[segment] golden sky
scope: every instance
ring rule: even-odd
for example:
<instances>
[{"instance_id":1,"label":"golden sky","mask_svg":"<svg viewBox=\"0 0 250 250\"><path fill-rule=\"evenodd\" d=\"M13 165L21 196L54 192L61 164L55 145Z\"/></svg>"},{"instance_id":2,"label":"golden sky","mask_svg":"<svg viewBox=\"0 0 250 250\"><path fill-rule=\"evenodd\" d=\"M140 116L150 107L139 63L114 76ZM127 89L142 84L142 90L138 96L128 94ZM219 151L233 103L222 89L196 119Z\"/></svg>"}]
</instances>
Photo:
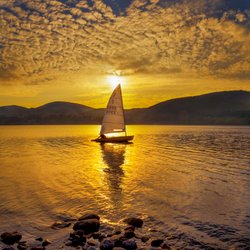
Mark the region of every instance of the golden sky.
<instances>
[{"instance_id":1,"label":"golden sky","mask_svg":"<svg viewBox=\"0 0 250 250\"><path fill-rule=\"evenodd\" d=\"M225 90L250 90L250 1L245 0L114 0L6 0L0 0L0 106L13 104L29 107L35 107L53 101L68 101L80 103L93 107L104 107L115 83L121 81L124 98L124 104L125 108L144 107L172 98Z\"/></svg>"}]
</instances>

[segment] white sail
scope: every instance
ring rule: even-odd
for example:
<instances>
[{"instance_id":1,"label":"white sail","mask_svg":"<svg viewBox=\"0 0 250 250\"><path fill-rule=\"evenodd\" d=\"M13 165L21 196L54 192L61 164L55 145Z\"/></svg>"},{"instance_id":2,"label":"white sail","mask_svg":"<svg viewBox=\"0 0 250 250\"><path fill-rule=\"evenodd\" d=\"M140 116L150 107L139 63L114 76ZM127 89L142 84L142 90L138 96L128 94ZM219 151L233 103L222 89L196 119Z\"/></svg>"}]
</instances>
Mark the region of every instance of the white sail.
<instances>
[{"instance_id":1,"label":"white sail","mask_svg":"<svg viewBox=\"0 0 250 250\"><path fill-rule=\"evenodd\" d=\"M112 94L107 105L103 119L100 134L104 134L120 132L125 132L124 112L123 107L122 96L120 83L115 89Z\"/></svg>"}]
</instances>

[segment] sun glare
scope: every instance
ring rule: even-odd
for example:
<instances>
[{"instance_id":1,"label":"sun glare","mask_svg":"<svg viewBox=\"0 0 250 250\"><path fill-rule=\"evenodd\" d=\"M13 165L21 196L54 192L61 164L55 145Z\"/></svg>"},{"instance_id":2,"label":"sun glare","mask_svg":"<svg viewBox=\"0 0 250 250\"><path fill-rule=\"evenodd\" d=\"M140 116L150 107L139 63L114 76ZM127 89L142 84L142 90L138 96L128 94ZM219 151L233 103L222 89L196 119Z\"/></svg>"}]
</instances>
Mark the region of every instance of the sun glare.
<instances>
[{"instance_id":1,"label":"sun glare","mask_svg":"<svg viewBox=\"0 0 250 250\"><path fill-rule=\"evenodd\" d=\"M118 84L122 84L123 86L124 82L125 82L123 77L115 75L109 75L108 77L107 75L107 80L112 89L114 89Z\"/></svg>"}]
</instances>

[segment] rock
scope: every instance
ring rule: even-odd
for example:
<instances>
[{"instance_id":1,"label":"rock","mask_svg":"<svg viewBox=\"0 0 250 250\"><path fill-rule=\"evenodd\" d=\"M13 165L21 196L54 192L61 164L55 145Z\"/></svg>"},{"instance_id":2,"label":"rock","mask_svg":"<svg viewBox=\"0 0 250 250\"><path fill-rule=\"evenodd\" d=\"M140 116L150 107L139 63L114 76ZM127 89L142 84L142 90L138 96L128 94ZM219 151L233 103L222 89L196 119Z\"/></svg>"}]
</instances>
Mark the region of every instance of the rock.
<instances>
[{"instance_id":1,"label":"rock","mask_svg":"<svg viewBox=\"0 0 250 250\"><path fill-rule=\"evenodd\" d=\"M122 247L128 250L133 250L137 249L137 245L135 241L136 240L132 240L131 239L123 241Z\"/></svg>"},{"instance_id":2,"label":"rock","mask_svg":"<svg viewBox=\"0 0 250 250\"><path fill-rule=\"evenodd\" d=\"M131 225L127 227L123 230L125 231L128 231L129 230L134 232L135 231L135 227Z\"/></svg>"},{"instance_id":3,"label":"rock","mask_svg":"<svg viewBox=\"0 0 250 250\"><path fill-rule=\"evenodd\" d=\"M87 247L87 250L97 250L98 248L94 246L91 246Z\"/></svg>"},{"instance_id":4,"label":"rock","mask_svg":"<svg viewBox=\"0 0 250 250\"><path fill-rule=\"evenodd\" d=\"M92 235L92 236L94 239L98 239L102 236L104 236L104 238L107 236L105 236L99 232L94 232ZM102 237L101 241L103 239Z\"/></svg>"},{"instance_id":5,"label":"rock","mask_svg":"<svg viewBox=\"0 0 250 250\"><path fill-rule=\"evenodd\" d=\"M67 246L71 246L72 245L72 241L70 240L66 242L65 245Z\"/></svg>"},{"instance_id":6,"label":"rock","mask_svg":"<svg viewBox=\"0 0 250 250\"><path fill-rule=\"evenodd\" d=\"M77 239L73 239L71 242L71 246L76 247L80 245L86 244L82 242L81 242Z\"/></svg>"},{"instance_id":7,"label":"rock","mask_svg":"<svg viewBox=\"0 0 250 250\"><path fill-rule=\"evenodd\" d=\"M125 250L125 248L119 247L114 247L113 250Z\"/></svg>"},{"instance_id":8,"label":"rock","mask_svg":"<svg viewBox=\"0 0 250 250\"><path fill-rule=\"evenodd\" d=\"M78 221L91 219L95 219L99 221L100 219L100 217L96 214L86 214L82 216L78 219Z\"/></svg>"},{"instance_id":9,"label":"rock","mask_svg":"<svg viewBox=\"0 0 250 250\"><path fill-rule=\"evenodd\" d=\"M85 219L87 220L82 220L75 223L73 227L73 230L83 230L85 234L89 234L95 232L97 232L99 230L100 224L99 220L95 219Z\"/></svg>"},{"instance_id":10,"label":"rock","mask_svg":"<svg viewBox=\"0 0 250 250\"><path fill-rule=\"evenodd\" d=\"M103 239L107 238L106 237L106 235L102 234L100 234L98 239L100 242L104 240Z\"/></svg>"},{"instance_id":11,"label":"rock","mask_svg":"<svg viewBox=\"0 0 250 250\"><path fill-rule=\"evenodd\" d=\"M161 246L161 244L165 241L162 239L156 239L151 241L151 246L153 247L157 247Z\"/></svg>"},{"instance_id":12,"label":"rock","mask_svg":"<svg viewBox=\"0 0 250 250\"><path fill-rule=\"evenodd\" d=\"M80 237L81 238L85 237L83 238L87 239L86 238L84 234L84 231L82 230L78 230L74 232L73 235L76 236L76 235Z\"/></svg>"},{"instance_id":13,"label":"rock","mask_svg":"<svg viewBox=\"0 0 250 250\"><path fill-rule=\"evenodd\" d=\"M141 239L141 241L145 243L146 242L150 239L150 238L146 236L142 236Z\"/></svg>"},{"instance_id":14,"label":"rock","mask_svg":"<svg viewBox=\"0 0 250 250\"><path fill-rule=\"evenodd\" d=\"M51 227L53 229L60 229L65 228L70 226L72 224L69 222L56 222L52 224Z\"/></svg>"},{"instance_id":15,"label":"rock","mask_svg":"<svg viewBox=\"0 0 250 250\"><path fill-rule=\"evenodd\" d=\"M1 236L2 242L8 245L11 245L21 240L22 236L20 233L16 232L5 232L1 234Z\"/></svg>"},{"instance_id":16,"label":"rock","mask_svg":"<svg viewBox=\"0 0 250 250\"><path fill-rule=\"evenodd\" d=\"M128 239L135 237L135 233L131 231L128 231L124 233L124 237Z\"/></svg>"},{"instance_id":17,"label":"rock","mask_svg":"<svg viewBox=\"0 0 250 250\"><path fill-rule=\"evenodd\" d=\"M128 224L129 225L131 225L135 227L141 228L143 224L143 220L139 218L131 217L129 218L124 219L124 222Z\"/></svg>"},{"instance_id":18,"label":"rock","mask_svg":"<svg viewBox=\"0 0 250 250\"><path fill-rule=\"evenodd\" d=\"M115 230L113 233L113 235L118 235L122 233L122 231L120 230Z\"/></svg>"},{"instance_id":19,"label":"rock","mask_svg":"<svg viewBox=\"0 0 250 250\"><path fill-rule=\"evenodd\" d=\"M110 240L105 239L105 240L102 241L100 246L100 250L112 250L114 246L114 242Z\"/></svg>"},{"instance_id":20,"label":"rock","mask_svg":"<svg viewBox=\"0 0 250 250\"><path fill-rule=\"evenodd\" d=\"M20 242L17 246L17 249L21 250L25 250L29 247L25 244L20 244Z\"/></svg>"},{"instance_id":21,"label":"rock","mask_svg":"<svg viewBox=\"0 0 250 250\"><path fill-rule=\"evenodd\" d=\"M35 246L37 247L32 247L31 250L44 250L44 247L40 246Z\"/></svg>"},{"instance_id":22,"label":"rock","mask_svg":"<svg viewBox=\"0 0 250 250\"><path fill-rule=\"evenodd\" d=\"M125 229L124 237L126 237L128 239L135 237L135 232L134 234L135 229L134 226L130 226L126 228Z\"/></svg>"},{"instance_id":23,"label":"rock","mask_svg":"<svg viewBox=\"0 0 250 250\"><path fill-rule=\"evenodd\" d=\"M15 248L11 247L6 247L1 250L15 250Z\"/></svg>"},{"instance_id":24,"label":"rock","mask_svg":"<svg viewBox=\"0 0 250 250\"><path fill-rule=\"evenodd\" d=\"M45 247L49 245L50 243L51 245L51 241L50 241L47 239L43 241L42 246Z\"/></svg>"},{"instance_id":25,"label":"rock","mask_svg":"<svg viewBox=\"0 0 250 250\"><path fill-rule=\"evenodd\" d=\"M43 240L43 238L41 237L37 238L34 240L38 241L42 242Z\"/></svg>"}]
</instances>

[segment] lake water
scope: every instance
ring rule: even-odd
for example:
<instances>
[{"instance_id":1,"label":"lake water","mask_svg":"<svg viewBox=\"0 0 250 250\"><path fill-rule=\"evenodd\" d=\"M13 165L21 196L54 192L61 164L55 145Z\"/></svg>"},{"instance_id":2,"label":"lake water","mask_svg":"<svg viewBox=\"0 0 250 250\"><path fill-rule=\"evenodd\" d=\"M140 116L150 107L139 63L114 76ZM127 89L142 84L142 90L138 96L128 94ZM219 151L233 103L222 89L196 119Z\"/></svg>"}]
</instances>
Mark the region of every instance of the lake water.
<instances>
[{"instance_id":1,"label":"lake water","mask_svg":"<svg viewBox=\"0 0 250 250\"><path fill-rule=\"evenodd\" d=\"M117 225L127 216L138 215L144 219L144 227L148 234L167 238L169 245L176 249L245 249L250 246L250 127L198 126L128 126L128 133L136 135L132 144L101 144L89 141L96 137L99 131L99 126L59 126L55 126L0 126L0 233L9 230L19 230L26 239L53 234L53 240L60 240L64 229L55 231L50 228L51 224L64 218L81 216L86 211L94 211L100 215L104 224Z\"/></svg>"}]
</instances>

